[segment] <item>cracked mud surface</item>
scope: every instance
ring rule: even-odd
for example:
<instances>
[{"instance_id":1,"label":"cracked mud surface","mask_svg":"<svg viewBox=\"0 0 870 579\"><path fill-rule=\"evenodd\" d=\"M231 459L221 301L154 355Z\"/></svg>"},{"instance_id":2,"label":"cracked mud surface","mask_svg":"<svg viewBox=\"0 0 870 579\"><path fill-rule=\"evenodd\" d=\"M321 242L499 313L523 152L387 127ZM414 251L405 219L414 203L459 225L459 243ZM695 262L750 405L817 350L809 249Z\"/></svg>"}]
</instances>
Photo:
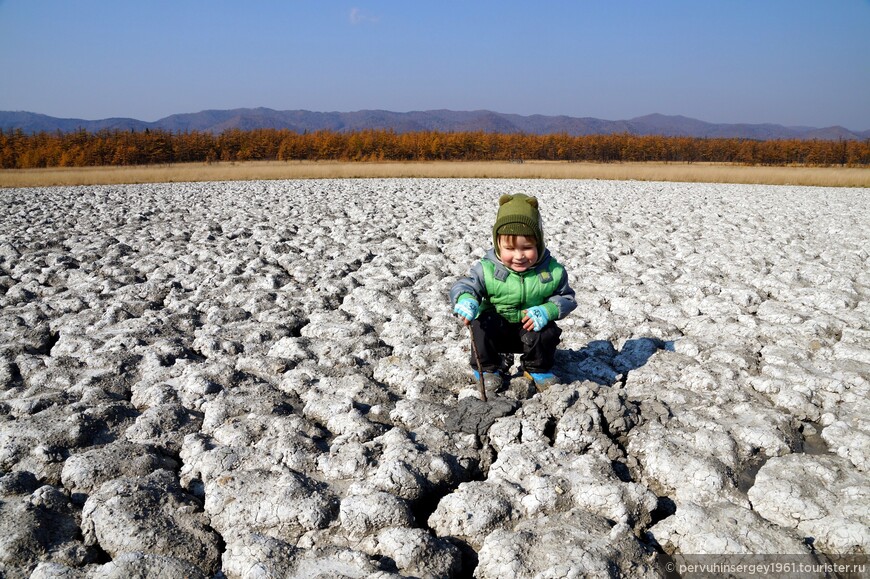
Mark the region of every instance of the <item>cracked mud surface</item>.
<instances>
[{"instance_id":1,"label":"cracked mud surface","mask_svg":"<svg viewBox=\"0 0 870 579\"><path fill-rule=\"evenodd\" d=\"M870 198L866 189L583 181L385 179L182 184L2 190L0 198L0 575L11 577L185 576L190 577L519 577L600 574L660 577L665 556L694 553L794 553L816 558L870 552ZM541 202L547 245L568 270L580 307L564 321L556 369L567 382L538 394L520 377L483 405L467 372L468 334L450 313L446 290L487 249L499 194L534 194Z\"/></svg>"}]
</instances>

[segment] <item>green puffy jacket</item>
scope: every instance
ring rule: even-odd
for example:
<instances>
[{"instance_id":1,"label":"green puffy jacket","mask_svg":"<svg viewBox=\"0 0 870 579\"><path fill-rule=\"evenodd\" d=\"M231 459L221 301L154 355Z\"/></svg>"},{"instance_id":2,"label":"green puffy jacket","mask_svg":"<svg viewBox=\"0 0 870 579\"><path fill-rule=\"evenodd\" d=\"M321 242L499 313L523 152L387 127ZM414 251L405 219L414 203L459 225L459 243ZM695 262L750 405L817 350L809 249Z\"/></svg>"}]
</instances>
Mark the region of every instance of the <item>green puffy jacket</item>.
<instances>
[{"instance_id":1,"label":"green puffy jacket","mask_svg":"<svg viewBox=\"0 0 870 579\"><path fill-rule=\"evenodd\" d=\"M568 285L568 277L564 267L560 264L545 250L543 255L534 268L521 273L515 272L503 265L495 254L494 250L490 250L481 260L472 265L468 276L460 279L451 286L450 295L452 305L465 296L473 297L480 305L479 313L493 309L511 323L520 322L524 315L522 311L534 306L543 305L551 321L563 318L576 308L575 291Z\"/></svg>"}]
</instances>

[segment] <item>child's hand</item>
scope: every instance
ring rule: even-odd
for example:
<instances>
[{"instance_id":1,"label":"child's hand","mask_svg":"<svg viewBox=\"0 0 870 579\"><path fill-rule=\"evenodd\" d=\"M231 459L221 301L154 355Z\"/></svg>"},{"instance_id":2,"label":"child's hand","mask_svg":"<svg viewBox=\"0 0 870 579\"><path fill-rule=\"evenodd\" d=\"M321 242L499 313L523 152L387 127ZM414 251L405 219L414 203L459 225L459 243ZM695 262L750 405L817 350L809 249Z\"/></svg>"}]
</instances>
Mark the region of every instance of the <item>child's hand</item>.
<instances>
[{"instance_id":1,"label":"child's hand","mask_svg":"<svg viewBox=\"0 0 870 579\"><path fill-rule=\"evenodd\" d=\"M453 312L462 317L465 324L467 325L476 318L478 312L479 306L478 302L475 299L467 298L459 301L455 306Z\"/></svg>"},{"instance_id":2,"label":"child's hand","mask_svg":"<svg viewBox=\"0 0 870 579\"><path fill-rule=\"evenodd\" d=\"M526 314L523 319L523 327L528 331L540 331L546 326L549 321L549 318L546 309L542 306L534 306L526 310Z\"/></svg>"}]
</instances>

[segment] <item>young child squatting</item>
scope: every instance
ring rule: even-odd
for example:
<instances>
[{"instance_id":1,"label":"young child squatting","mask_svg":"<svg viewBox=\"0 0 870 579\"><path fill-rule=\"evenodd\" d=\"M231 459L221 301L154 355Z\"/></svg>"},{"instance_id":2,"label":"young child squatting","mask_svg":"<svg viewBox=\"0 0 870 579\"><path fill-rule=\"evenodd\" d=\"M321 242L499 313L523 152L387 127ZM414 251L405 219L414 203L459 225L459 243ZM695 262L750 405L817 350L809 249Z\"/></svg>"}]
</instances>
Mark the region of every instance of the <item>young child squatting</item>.
<instances>
[{"instance_id":1,"label":"young child squatting","mask_svg":"<svg viewBox=\"0 0 870 579\"><path fill-rule=\"evenodd\" d=\"M472 335L478 352L486 390L495 391L503 385L505 365L502 354L520 353L522 368L527 378L532 379L539 390L544 390L559 381L553 370L555 352L561 333L555 321L563 318L576 308L575 293L569 285L566 269L553 258L545 245L537 199L523 194L501 196L499 209L493 229L493 246L482 259L473 264L468 275L454 283L449 293L454 312L472 327ZM479 380L477 362L472 354L471 365L475 380Z\"/></svg>"}]
</instances>

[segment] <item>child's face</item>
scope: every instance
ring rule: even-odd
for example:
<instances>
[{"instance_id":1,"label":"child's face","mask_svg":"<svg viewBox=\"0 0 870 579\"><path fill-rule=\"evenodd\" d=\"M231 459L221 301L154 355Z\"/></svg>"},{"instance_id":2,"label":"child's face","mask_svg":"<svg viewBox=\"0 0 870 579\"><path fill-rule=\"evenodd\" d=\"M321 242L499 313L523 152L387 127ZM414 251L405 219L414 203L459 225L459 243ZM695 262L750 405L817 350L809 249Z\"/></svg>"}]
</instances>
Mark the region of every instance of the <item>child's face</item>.
<instances>
[{"instance_id":1,"label":"child's face","mask_svg":"<svg viewBox=\"0 0 870 579\"><path fill-rule=\"evenodd\" d=\"M499 254L502 264L516 272L522 272L531 268L538 261L538 255L537 244L535 238L521 235L513 236L508 236L500 235L498 238Z\"/></svg>"}]
</instances>

